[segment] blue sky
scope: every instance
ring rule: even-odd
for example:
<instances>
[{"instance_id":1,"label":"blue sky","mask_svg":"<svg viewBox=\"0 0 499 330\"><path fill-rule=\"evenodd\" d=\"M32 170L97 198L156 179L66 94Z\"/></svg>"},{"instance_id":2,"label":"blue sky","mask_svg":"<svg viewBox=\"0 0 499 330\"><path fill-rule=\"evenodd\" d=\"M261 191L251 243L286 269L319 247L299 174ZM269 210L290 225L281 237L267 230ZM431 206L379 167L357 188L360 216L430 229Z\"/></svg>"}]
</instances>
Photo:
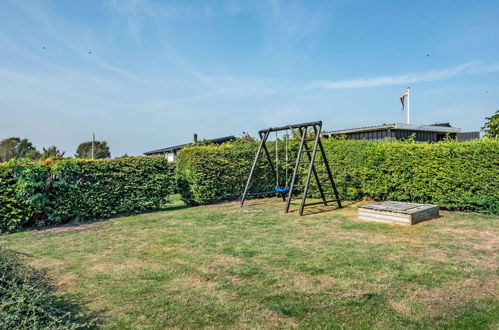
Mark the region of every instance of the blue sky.
<instances>
[{"instance_id":1,"label":"blue sky","mask_svg":"<svg viewBox=\"0 0 499 330\"><path fill-rule=\"evenodd\" d=\"M413 123L448 122L465 130L479 130L487 116L499 109L499 1L291 1L182 1L124 0L18 1L0 0L0 138L15 136L28 137L39 148L55 144L72 156L78 143L90 139L92 133L109 143L113 156L140 154L144 151L190 141L195 131L201 138L240 135L243 130L254 135L261 128L305 121L323 120L325 129L339 129L405 121L399 99L406 86L411 86L411 115Z\"/></svg>"}]
</instances>

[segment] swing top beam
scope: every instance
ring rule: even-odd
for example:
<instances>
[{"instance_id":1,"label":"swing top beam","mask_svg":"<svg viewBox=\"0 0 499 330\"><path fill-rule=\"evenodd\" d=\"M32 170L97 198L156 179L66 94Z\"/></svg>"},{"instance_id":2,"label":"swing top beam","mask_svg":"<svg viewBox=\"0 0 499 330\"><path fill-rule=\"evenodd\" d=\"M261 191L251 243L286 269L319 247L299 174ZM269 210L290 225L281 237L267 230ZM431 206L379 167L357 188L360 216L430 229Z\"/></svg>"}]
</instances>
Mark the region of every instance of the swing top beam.
<instances>
[{"instance_id":1,"label":"swing top beam","mask_svg":"<svg viewBox=\"0 0 499 330\"><path fill-rule=\"evenodd\" d=\"M263 129L258 132L260 135L266 133L281 131L291 129L307 127L314 126L319 125L317 126L322 126L322 121L313 121L315 122L310 122L298 124L289 125L285 126Z\"/></svg>"}]
</instances>

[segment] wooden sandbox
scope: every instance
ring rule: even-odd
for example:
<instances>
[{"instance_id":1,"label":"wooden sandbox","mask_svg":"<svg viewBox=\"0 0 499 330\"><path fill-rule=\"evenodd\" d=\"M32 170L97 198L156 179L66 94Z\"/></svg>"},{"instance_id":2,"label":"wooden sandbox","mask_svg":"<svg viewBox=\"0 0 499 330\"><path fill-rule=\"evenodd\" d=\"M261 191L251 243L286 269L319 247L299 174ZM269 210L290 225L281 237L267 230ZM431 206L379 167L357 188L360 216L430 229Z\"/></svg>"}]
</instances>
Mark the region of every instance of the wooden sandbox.
<instances>
[{"instance_id":1,"label":"wooden sandbox","mask_svg":"<svg viewBox=\"0 0 499 330\"><path fill-rule=\"evenodd\" d=\"M410 203L391 201L384 201L365 205L359 206L358 211L358 216L360 220L394 223L414 225L419 222L439 217L439 205Z\"/></svg>"}]
</instances>

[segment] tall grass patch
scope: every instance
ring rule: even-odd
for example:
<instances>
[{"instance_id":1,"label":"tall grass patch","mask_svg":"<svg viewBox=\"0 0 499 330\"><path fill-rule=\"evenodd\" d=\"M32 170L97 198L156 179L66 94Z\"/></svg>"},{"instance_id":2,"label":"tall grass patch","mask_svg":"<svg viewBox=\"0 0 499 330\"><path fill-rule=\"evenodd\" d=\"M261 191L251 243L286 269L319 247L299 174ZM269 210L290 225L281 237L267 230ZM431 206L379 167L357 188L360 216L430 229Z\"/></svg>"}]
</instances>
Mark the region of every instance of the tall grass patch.
<instances>
[{"instance_id":1,"label":"tall grass patch","mask_svg":"<svg viewBox=\"0 0 499 330\"><path fill-rule=\"evenodd\" d=\"M85 315L78 305L71 301L55 295L52 288L44 277L43 273L24 264L18 254L0 247L0 329L83 329L95 326L89 319L89 315Z\"/></svg>"}]
</instances>

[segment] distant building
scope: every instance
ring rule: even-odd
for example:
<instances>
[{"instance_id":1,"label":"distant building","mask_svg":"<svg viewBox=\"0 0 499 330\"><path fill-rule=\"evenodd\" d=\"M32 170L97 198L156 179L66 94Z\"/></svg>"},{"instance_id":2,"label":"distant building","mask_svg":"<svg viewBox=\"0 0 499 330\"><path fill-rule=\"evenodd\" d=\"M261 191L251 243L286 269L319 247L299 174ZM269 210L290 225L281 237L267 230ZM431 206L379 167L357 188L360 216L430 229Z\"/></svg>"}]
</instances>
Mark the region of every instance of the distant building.
<instances>
[{"instance_id":1,"label":"distant building","mask_svg":"<svg viewBox=\"0 0 499 330\"><path fill-rule=\"evenodd\" d=\"M183 144L164 148L159 149L146 152L143 154L149 156L156 155L164 155L169 162L175 161L176 159L177 152L184 147L191 145L198 142L197 135L198 134L194 134L193 142ZM210 142L214 144L221 144L225 142L231 141L237 138L234 136L223 137L214 139L204 140L202 141Z\"/></svg>"},{"instance_id":2,"label":"distant building","mask_svg":"<svg viewBox=\"0 0 499 330\"><path fill-rule=\"evenodd\" d=\"M347 139L372 141L387 140L407 139L414 135L415 141L422 142L436 142L441 141L448 136L459 141L466 141L480 138L479 132L461 132L461 129L453 127L448 123L440 123L428 125L404 124L398 122L393 124L385 124L377 126L371 126L367 127L332 131L326 131L322 133L322 137L346 136Z\"/></svg>"}]
</instances>

